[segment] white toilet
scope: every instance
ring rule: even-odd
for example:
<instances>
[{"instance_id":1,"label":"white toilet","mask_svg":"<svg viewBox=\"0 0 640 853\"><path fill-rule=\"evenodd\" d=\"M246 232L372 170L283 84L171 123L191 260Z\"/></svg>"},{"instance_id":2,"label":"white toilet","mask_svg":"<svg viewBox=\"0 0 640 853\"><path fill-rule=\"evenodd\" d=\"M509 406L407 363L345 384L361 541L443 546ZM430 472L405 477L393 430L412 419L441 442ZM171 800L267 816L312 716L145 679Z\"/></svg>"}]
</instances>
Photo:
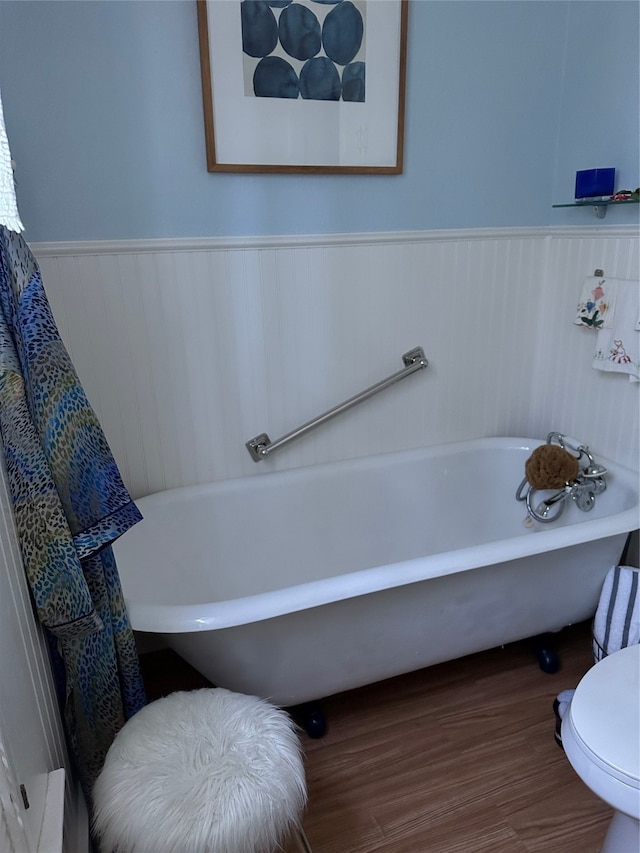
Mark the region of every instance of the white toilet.
<instances>
[{"instance_id":1,"label":"white toilet","mask_svg":"<svg viewBox=\"0 0 640 853\"><path fill-rule=\"evenodd\" d=\"M640 645L636 644L622 649L604 658L588 671L580 682L562 721L562 742L567 758L584 783L597 795L616 810L606 836L602 853L640 853Z\"/></svg>"}]
</instances>

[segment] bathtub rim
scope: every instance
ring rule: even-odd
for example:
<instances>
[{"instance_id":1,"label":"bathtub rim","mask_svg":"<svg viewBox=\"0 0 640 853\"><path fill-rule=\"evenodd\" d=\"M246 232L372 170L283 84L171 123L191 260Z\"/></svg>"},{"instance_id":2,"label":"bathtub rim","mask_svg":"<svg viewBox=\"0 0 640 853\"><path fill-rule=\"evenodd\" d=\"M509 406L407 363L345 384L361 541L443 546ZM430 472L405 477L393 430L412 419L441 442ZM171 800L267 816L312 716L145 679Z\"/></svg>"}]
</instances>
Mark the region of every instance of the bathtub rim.
<instances>
[{"instance_id":1,"label":"bathtub rim","mask_svg":"<svg viewBox=\"0 0 640 853\"><path fill-rule=\"evenodd\" d=\"M585 519L560 528L535 523L528 534L396 562L248 596L220 601L181 605L144 603L124 596L133 630L158 634L192 633L227 628L265 620L343 600L483 567L629 533L640 525L639 473L596 454L598 459L635 492L636 504L628 509L592 520L586 515ZM453 441L429 447L415 448L274 472L267 471L250 476L165 490L139 499L144 513L144 503L161 504L175 499L177 493L185 500L206 492L212 488L231 489L245 486L247 480L273 473L282 478L294 480L309 476L309 470L322 468L327 474L334 467L367 467L368 460L394 457L441 457L450 453L453 447L460 451L491 448L532 451L545 440L527 437L490 437L460 441ZM531 547L536 538L541 542L541 547ZM425 561L430 563L430 571L425 572ZM492 553L499 543L499 554Z\"/></svg>"}]
</instances>

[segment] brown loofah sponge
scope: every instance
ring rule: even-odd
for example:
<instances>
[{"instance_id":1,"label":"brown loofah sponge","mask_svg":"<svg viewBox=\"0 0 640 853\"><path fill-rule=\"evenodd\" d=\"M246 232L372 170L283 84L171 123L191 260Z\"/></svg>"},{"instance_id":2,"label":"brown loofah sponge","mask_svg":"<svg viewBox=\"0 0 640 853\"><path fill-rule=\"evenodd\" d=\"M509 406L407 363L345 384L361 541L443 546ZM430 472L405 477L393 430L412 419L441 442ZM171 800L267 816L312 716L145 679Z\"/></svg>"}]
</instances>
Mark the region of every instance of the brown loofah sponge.
<instances>
[{"instance_id":1,"label":"brown loofah sponge","mask_svg":"<svg viewBox=\"0 0 640 853\"><path fill-rule=\"evenodd\" d=\"M535 489L555 489L562 488L566 482L573 480L577 476L579 469L578 460L564 449L556 445L547 444L536 448L525 464L525 474L530 485Z\"/></svg>"}]
</instances>

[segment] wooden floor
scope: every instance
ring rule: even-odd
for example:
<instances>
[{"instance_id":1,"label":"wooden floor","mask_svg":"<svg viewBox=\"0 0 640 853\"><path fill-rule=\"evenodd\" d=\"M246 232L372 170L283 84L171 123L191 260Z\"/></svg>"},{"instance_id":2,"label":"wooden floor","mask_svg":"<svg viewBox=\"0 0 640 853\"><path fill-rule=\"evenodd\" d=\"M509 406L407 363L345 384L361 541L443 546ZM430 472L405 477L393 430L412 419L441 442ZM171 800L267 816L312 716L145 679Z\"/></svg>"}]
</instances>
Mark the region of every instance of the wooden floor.
<instances>
[{"instance_id":1,"label":"wooden floor","mask_svg":"<svg viewBox=\"0 0 640 853\"><path fill-rule=\"evenodd\" d=\"M552 676L539 670L528 642L513 644L329 698L323 704L329 728L325 737L316 741L303 734L309 801L303 824L314 853L584 853L598 853L612 812L577 777L554 739L553 699L561 690L574 687L593 662L588 624L581 624L555 635L555 647L561 659L561 670ZM151 699L175 689L193 689L207 683L177 658L171 661L164 652L143 657L143 673ZM292 844L285 853L298 852Z\"/></svg>"}]
</instances>

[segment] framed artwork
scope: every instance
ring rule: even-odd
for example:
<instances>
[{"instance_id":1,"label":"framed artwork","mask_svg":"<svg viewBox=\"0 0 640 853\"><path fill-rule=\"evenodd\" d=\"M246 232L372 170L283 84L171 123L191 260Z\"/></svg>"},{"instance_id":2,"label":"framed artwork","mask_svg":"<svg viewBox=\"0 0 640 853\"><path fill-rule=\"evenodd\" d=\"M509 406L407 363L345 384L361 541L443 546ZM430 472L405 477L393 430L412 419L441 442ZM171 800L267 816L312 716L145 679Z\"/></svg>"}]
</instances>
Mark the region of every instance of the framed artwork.
<instances>
[{"instance_id":1,"label":"framed artwork","mask_svg":"<svg viewBox=\"0 0 640 853\"><path fill-rule=\"evenodd\" d=\"M408 0L197 0L197 7L207 163L210 172L333 173L398 174L402 172L404 121Z\"/></svg>"}]
</instances>

